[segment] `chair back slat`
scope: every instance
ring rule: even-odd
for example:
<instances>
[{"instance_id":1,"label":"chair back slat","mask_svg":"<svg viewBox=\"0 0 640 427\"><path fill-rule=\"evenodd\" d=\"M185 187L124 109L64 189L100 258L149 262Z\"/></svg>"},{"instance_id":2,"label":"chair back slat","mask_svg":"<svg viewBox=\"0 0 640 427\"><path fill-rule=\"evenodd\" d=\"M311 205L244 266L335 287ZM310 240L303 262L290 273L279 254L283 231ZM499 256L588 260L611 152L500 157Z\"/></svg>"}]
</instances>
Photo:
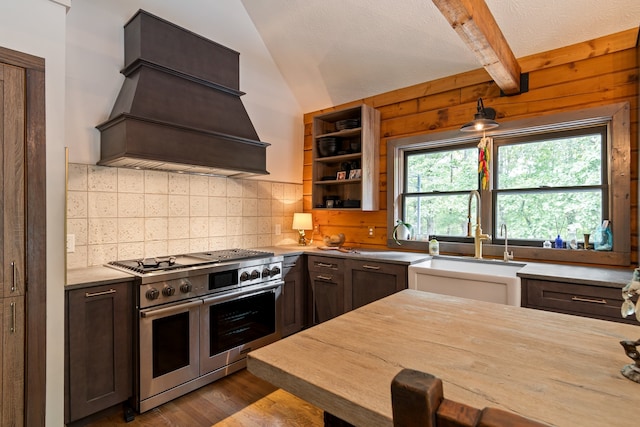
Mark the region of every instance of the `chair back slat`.
<instances>
[{"instance_id":1,"label":"chair back slat","mask_svg":"<svg viewBox=\"0 0 640 427\"><path fill-rule=\"evenodd\" d=\"M545 427L546 425L507 411L496 408L485 408L481 410L465 404L449 400L444 398L443 383L439 378L427 373L409 369L404 369L392 379L391 387L393 418L393 427Z\"/></svg>"},{"instance_id":2,"label":"chair back slat","mask_svg":"<svg viewBox=\"0 0 640 427\"><path fill-rule=\"evenodd\" d=\"M437 427L436 420L436 412L443 398L443 394L442 381L434 376L423 372L408 369L404 369L394 377L391 385L392 395L392 405L394 426L411 427Z\"/></svg>"}]
</instances>

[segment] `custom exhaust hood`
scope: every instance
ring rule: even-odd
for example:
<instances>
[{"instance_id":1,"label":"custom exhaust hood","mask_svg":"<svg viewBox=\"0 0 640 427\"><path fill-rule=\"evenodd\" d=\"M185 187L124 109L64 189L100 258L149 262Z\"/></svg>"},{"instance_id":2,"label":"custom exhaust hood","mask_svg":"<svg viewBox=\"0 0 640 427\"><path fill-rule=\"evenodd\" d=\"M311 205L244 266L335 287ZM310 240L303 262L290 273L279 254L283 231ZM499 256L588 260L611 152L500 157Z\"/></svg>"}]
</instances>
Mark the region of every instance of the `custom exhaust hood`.
<instances>
[{"instance_id":1,"label":"custom exhaust hood","mask_svg":"<svg viewBox=\"0 0 640 427\"><path fill-rule=\"evenodd\" d=\"M125 65L122 72L126 77L108 120L97 126L101 133L101 158L98 165L230 176L266 175L266 148L269 144L260 141L240 98L244 93L239 90L239 53L144 11L140 9L125 25Z\"/></svg>"}]
</instances>

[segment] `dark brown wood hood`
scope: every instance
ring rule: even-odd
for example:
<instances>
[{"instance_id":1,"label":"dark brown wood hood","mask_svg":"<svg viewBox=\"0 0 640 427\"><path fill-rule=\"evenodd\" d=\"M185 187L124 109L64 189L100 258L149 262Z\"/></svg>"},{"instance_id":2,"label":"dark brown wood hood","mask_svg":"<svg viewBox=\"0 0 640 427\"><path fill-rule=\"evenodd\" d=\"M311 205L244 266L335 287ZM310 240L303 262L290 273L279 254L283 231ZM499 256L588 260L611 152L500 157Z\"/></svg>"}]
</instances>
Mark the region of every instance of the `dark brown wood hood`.
<instances>
[{"instance_id":1,"label":"dark brown wood hood","mask_svg":"<svg viewBox=\"0 0 640 427\"><path fill-rule=\"evenodd\" d=\"M260 141L240 98L244 93L239 90L239 53L144 11L140 9L125 25L125 66L122 72L126 77L108 120L97 126L101 133L101 158L98 165L152 169L230 176L266 175L266 148L269 144Z\"/></svg>"}]
</instances>

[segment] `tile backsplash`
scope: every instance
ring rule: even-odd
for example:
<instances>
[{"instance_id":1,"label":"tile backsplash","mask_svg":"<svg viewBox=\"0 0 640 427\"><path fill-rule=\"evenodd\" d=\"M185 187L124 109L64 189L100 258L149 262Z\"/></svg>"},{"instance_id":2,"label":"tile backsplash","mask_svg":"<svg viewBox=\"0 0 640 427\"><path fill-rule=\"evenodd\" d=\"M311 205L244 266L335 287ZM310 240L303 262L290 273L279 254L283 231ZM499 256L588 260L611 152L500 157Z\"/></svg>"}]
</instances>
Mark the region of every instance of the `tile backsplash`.
<instances>
[{"instance_id":1,"label":"tile backsplash","mask_svg":"<svg viewBox=\"0 0 640 427\"><path fill-rule=\"evenodd\" d=\"M232 248L246 248L297 243L298 233L291 229L293 212L302 212L302 185L247 179L239 179L193 175L156 171L108 167L71 163L69 167L67 203L67 233L75 236L75 251L67 254L67 268L79 268L103 264L109 261Z\"/></svg>"}]
</instances>

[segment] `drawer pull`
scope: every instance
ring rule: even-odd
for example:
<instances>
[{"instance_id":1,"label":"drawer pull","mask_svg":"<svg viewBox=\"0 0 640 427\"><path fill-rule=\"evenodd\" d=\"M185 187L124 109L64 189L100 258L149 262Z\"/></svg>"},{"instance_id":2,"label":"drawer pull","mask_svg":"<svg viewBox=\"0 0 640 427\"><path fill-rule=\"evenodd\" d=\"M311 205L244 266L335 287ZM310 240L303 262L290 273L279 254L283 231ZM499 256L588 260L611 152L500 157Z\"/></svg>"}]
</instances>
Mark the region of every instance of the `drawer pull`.
<instances>
[{"instance_id":1,"label":"drawer pull","mask_svg":"<svg viewBox=\"0 0 640 427\"><path fill-rule=\"evenodd\" d=\"M11 311L11 317L12 321L10 329L11 334L16 332L16 304L13 302L10 303Z\"/></svg>"},{"instance_id":2,"label":"drawer pull","mask_svg":"<svg viewBox=\"0 0 640 427\"><path fill-rule=\"evenodd\" d=\"M292 268L296 266L296 264L294 263L292 264L284 264L284 267L287 268Z\"/></svg>"},{"instance_id":3,"label":"drawer pull","mask_svg":"<svg viewBox=\"0 0 640 427\"><path fill-rule=\"evenodd\" d=\"M333 264L330 264L319 262L316 265L319 267L330 268L334 268Z\"/></svg>"},{"instance_id":4,"label":"drawer pull","mask_svg":"<svg viewBox=\"0 0 640 427\"><path fill-rule=\"evenodd\" d=\"M591 303L601 304L605 304L608 302L604 299L595 299L572 296L572 301L584 302Z\"/></svg>"},{"instance_id":5,"label":"drawer pull","mask_svg":"<svg viewBox=\"0 0 640 427\"><path fill-rule=\"evenodd\" d=\"M320 275L316 276L317 279L322 280L328 281L332 281L332 276L327 276Z\"/></svg>"},{"instance_id":6,"label":"drawer pull","mask_svg":"<svg viewBox=\"0 0 640 427\"><path fill-rule=\"evenodd\" d=\"M16 291L16 267L15 262L12 261L11 264L12 272L11 291L12 293Z\"/></svg>"},{"instance_id":7,"label":"drawer pull","mask_svg":"<svg viewBox=\"0 0 640 427\"><path fill-rule=\"evenodd\" d=\"M114 289L110 289L106 291L97 292L93 293L85 293L85 297L88 298L100 296L105 295L112 294L118 292Z\"/></svg>"},{"instance_id":8,"label":"drawer pull","mask_svg":"<svg viewBox=\"0 0 640 427\"><path fill-rule=\"evenodd\" d=\"M363 269L374 270L378 270L382 267L379 266L367 265L366 264L362 266Z\"/></svg>"}]
</instances>

